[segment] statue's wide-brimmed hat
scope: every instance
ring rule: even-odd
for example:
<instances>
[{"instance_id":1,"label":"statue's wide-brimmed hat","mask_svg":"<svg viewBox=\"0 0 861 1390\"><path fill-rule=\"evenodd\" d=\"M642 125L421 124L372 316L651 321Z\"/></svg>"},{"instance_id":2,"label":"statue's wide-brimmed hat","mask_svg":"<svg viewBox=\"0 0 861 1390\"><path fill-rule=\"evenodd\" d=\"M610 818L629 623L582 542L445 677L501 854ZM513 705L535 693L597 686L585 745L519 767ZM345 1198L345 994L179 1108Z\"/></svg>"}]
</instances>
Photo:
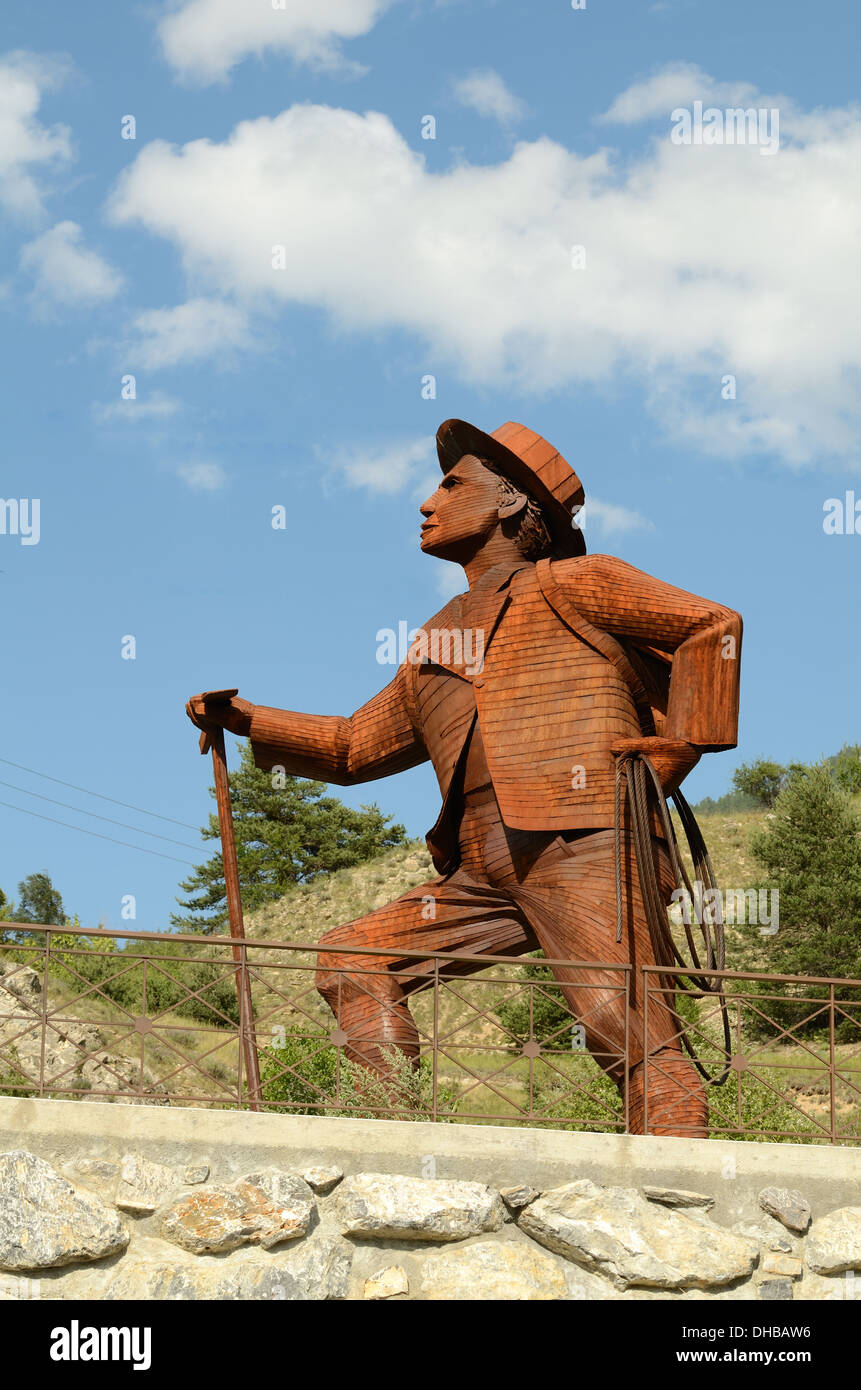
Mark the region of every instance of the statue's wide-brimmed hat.
<instances>
[{"instance_id":1,"label":"statue's wide-brimmed hat","mask_svg":"<svg viewBox=\"0 0 861 1390\"><path fill-rule=\"evenodd\" d=\"M467 453L490 461L513 483L540 503L552 535L555 551L560 558L585 554L585 543L579 521L579 510L584 504L584 490L580 479L558 450L542 437L519 423L508 421L490 435L463 420L451 419L444 422L437 432L437 448L441 468L445 474Z\"/></svg>"}]
</instances>

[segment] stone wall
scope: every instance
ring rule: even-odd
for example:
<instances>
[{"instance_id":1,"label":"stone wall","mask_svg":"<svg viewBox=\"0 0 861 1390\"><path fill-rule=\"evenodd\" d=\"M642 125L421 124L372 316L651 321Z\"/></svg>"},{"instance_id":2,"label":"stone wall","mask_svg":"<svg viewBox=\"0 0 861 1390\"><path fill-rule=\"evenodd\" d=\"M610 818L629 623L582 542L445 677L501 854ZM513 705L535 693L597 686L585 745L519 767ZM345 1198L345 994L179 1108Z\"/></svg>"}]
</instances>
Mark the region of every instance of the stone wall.
<instances>
[{"instance_id":1,"label":"stone wall","mask_svg":"<svg viewBox=\"0 0 861 1390\"><path fill-rule=\"evenodd\" d=\"M861 1153L847 1148L651 1138L478 1126L393 1122L0 1098L0 1298L101 1299L601 1299L851 1299L861 1294Z\"/></svg>"}]
</instances>

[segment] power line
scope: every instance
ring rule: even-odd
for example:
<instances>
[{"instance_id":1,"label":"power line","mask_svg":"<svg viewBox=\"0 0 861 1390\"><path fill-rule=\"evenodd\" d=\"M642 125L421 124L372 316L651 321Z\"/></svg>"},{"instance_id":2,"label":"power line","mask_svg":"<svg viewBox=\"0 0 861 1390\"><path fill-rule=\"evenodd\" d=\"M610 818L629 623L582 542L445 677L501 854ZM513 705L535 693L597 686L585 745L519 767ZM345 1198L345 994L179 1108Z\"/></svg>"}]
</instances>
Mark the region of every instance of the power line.
<instances>
[{"instance_id":1,"label":"power line","mask_svg":"<svg viewBox=\"0 0 861 1390\"><path fill-rule=\"evenodd\" d=\"M29 796L44 800L50 803L99 820L169 843L196 851L198 846L187 844L153 832L149 832L136 826L90 812L72 804L63 802L36 792L23 788L0 779L0 785Z\"/></svg>"},{"instance_id":2,"label":"power line","mask_svg":"<svg viewBox=\"0 0 861 1390\"><path fill-rule=\"evenodd\" d=\"M64 781L0 757L0 763L7 765L52 782L87 795L98 798L148 816L162 820L197 832L199 827L168 817L144 809Z\"/></svg>"},{"instance_id":3,"label":"power line","mask_svg":"<svg viewBox=\"0 0 861 1390\"><path fill-rule=\"evenodd\" d=\"M24 814L92 836L116 844L158 857L171 860L192 867L196 867L191 861L187 861L155 851L123 841L80 827L26 809L4 801L0 801L0 805Z\"/></svg>"}]
</instances>

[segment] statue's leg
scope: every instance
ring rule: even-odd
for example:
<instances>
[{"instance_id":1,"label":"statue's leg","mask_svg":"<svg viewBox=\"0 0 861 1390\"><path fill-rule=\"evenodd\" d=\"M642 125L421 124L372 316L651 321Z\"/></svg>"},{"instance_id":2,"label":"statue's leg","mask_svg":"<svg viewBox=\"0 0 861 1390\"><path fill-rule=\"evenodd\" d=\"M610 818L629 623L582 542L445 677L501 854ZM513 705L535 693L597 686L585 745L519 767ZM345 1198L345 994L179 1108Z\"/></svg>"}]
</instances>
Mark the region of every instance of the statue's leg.
<instances>
[{"instance_id":1,"label":"statue's leg","mask_svg":"<svg viewBox=\"0 0 861 1390\"><path fill-rule=\"evenodd\" d=\"M558 845L542 857L523 881L520 894L545 954L553 958L631 964L629 1002L626 1010L622 971L555 970L571 1010L583 1021L588 1049L624 1092L626 1047L629 1059L629 1129L636 1134L644 1131L644 1074L648 1075L648 1132L655 1134L679 1134L703 1138L707 1133L707 1110L704 1087L691 1060L685 1055L678 1035L681 1026L656 995L649 996L648 1037L645 1038L642 967L655 962L632 849L623 837L623 870L624 906L622 939L617 943L617 908L613 831L594 831ZM667 902L674 885L664 842L653 841L661 888ZM646 1044L650 1053L647 1070L642 1063Z\"/></svg>"},{"instance_id":2,"label":"statue's leg","mask_svg":"<svg viewBox=\"0 0 861 1390\"><path fill-rule=\"evenodd\" d=\"M403 957L401 951L455 952L518 955L536 948L538 943L522 916L505 895L460 873L445 879L437 879L418 886L386 906L323 935L316 984L348 1039L345 1045L347 1057L384 1075L390 1068L386 1052L395 1047L414 1060L419 1056L419 1036L407 1002L410 995L429 986L432 978L426 962ZM355 954L357 947L385 949L383 956ZM483 968L481 964L463 963L460 973L471 974Z\"/></svg>"}]
</instances>

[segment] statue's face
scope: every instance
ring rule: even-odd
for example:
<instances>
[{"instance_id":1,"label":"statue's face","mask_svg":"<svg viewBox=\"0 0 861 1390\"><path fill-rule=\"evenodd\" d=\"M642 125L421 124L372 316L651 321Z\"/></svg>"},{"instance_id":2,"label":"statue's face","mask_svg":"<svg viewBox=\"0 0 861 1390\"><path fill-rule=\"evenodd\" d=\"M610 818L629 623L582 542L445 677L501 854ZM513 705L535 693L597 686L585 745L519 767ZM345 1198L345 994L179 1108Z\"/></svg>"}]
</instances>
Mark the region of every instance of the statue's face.
<instances>
[{"instance_id":1,"label":"statue's face","mask_svg":"<svg viewBox=\"0 0 861 1390\"><path fill-rule=\"evenodd\" d=\"M421 548L425 553L458 562L475 553L478 542L490 535L500 520L498 478L474 455L465 455L443 477L437 491L423 503L420 509L425 519L421 528Z\"/></svg>"}]
</instances>

